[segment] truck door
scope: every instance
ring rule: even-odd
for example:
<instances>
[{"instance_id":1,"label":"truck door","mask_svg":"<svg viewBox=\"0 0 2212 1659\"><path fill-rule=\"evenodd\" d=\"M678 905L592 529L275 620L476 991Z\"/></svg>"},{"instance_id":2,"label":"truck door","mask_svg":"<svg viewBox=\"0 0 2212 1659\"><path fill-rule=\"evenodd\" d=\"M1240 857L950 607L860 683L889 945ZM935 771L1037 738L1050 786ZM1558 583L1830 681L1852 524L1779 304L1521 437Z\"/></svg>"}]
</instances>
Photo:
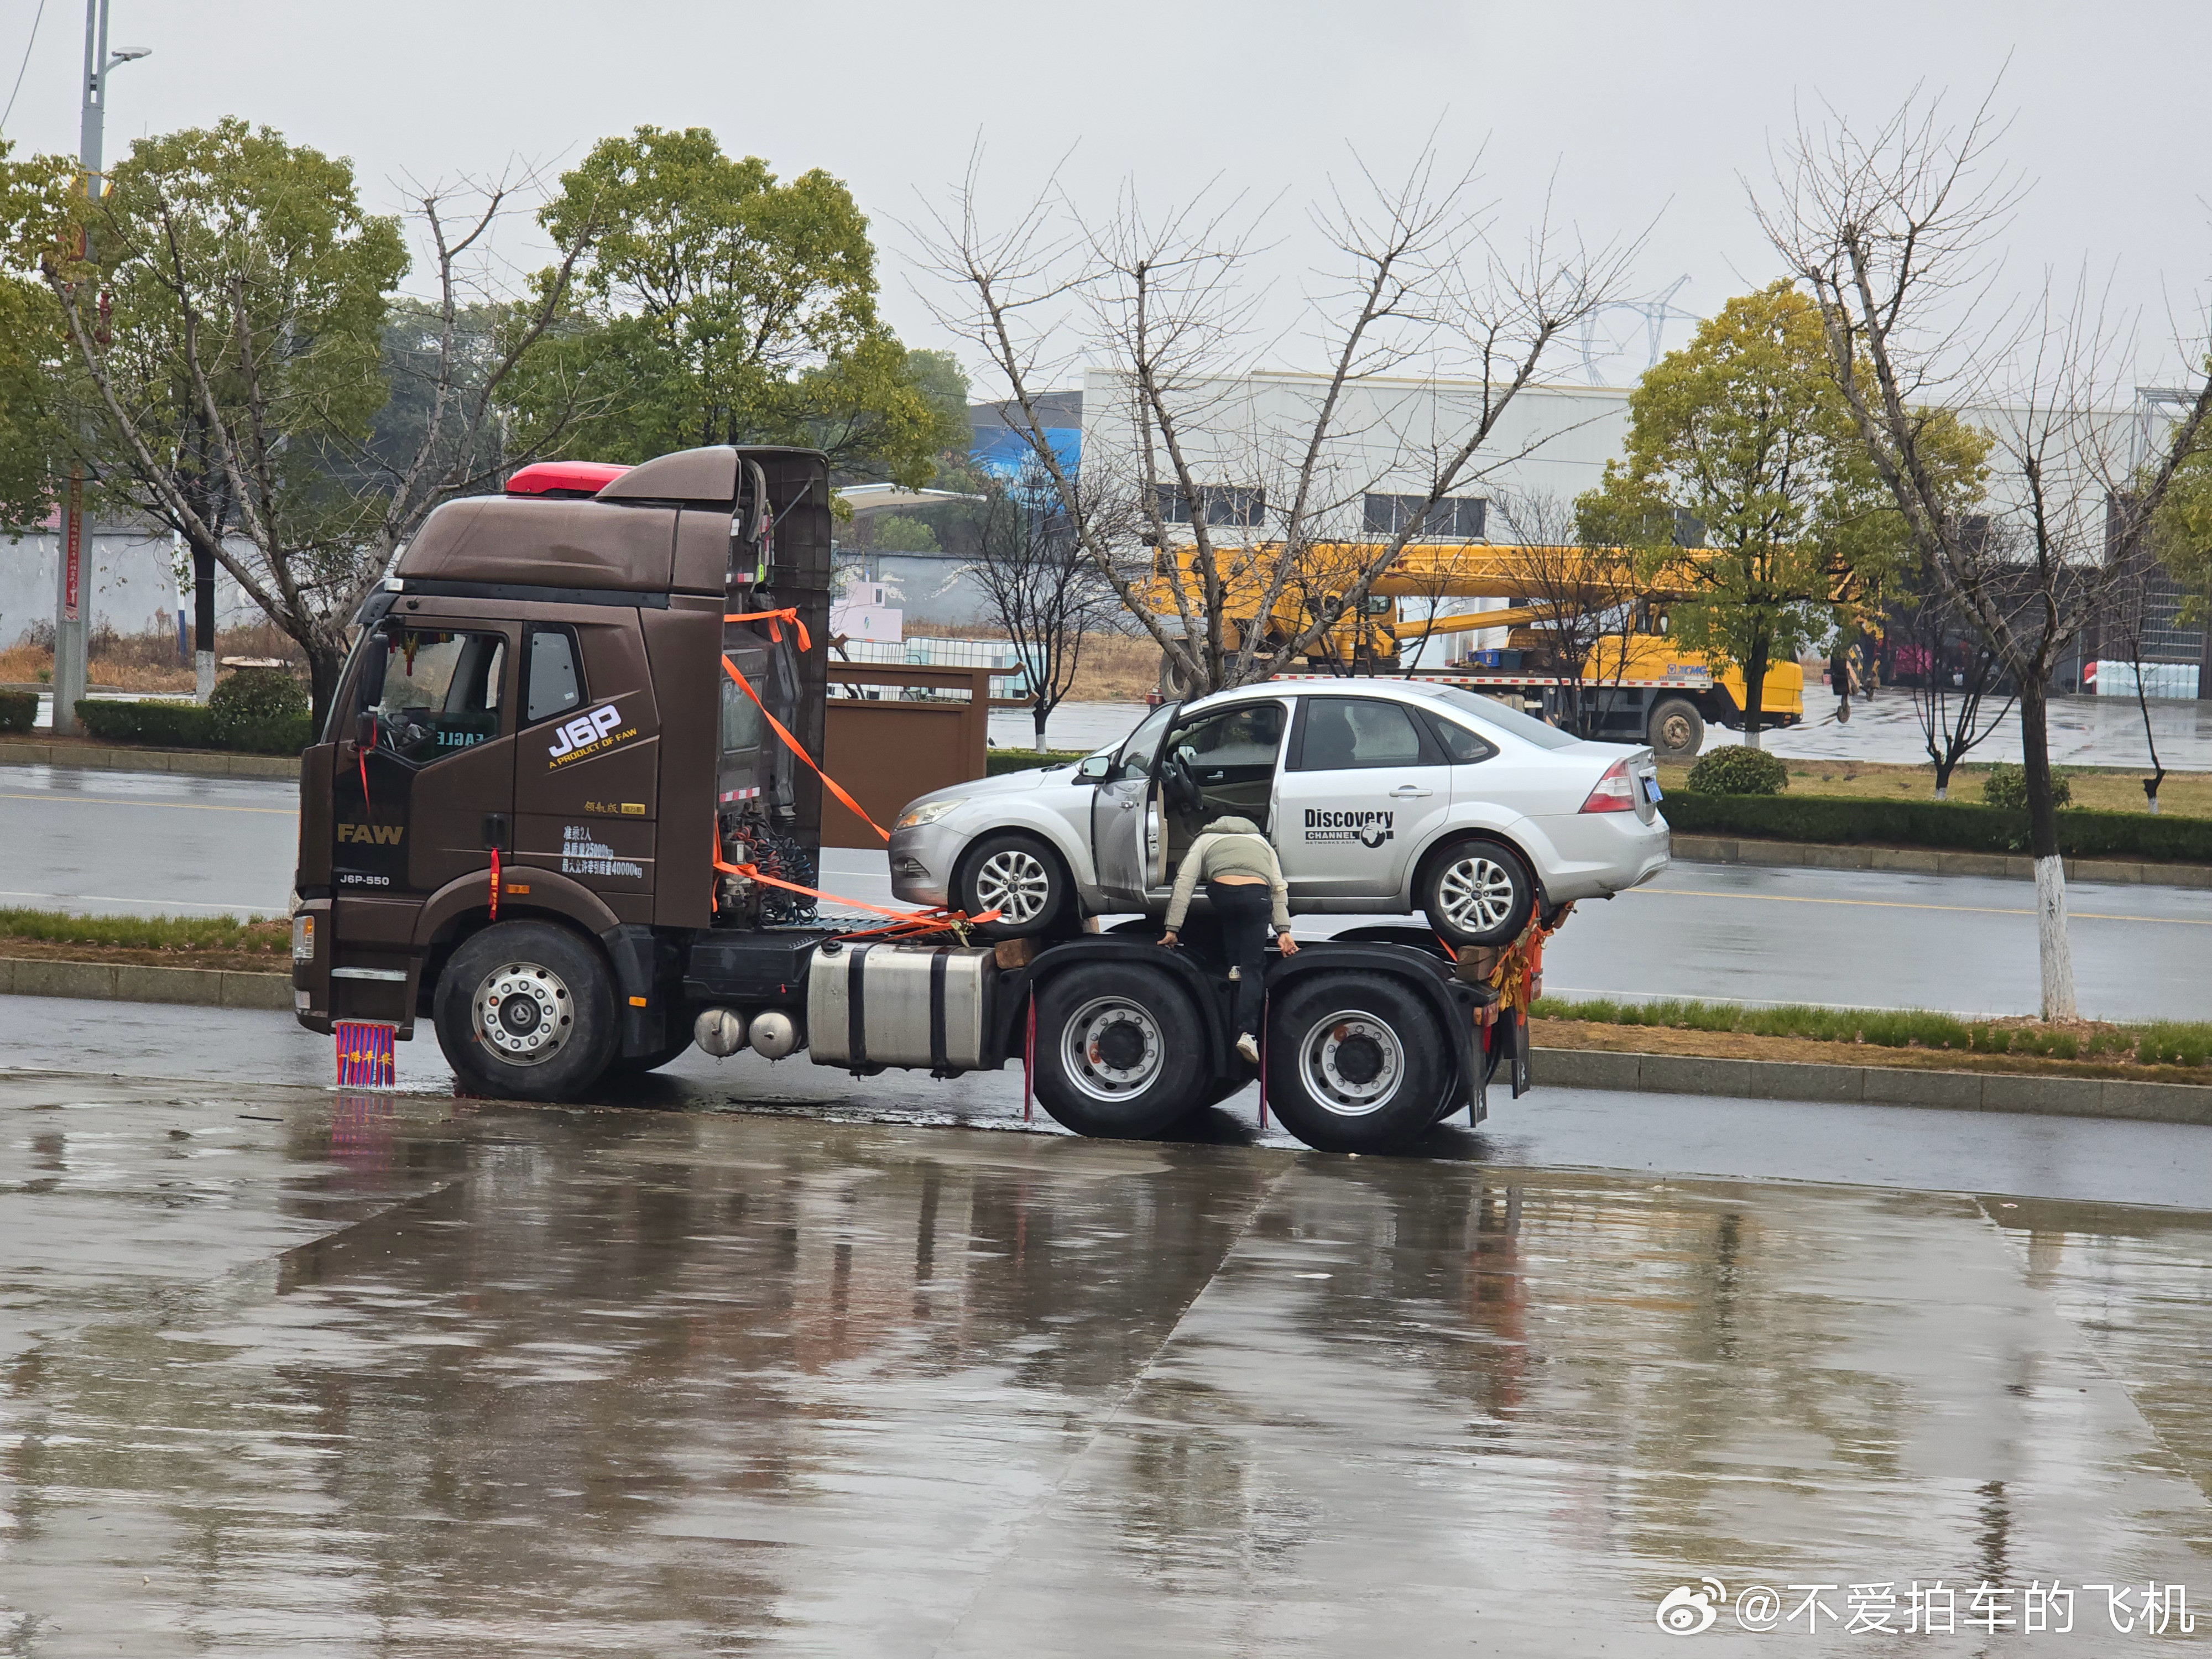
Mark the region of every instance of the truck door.
<instances>
[{"instance_id":1,"label":"truck door","mask_svg":"<svg viewBox=\"0 0 2212 1659\"><path fill-rule=\"evenodd\" d=\"M1125 741L1095 790L1091 810L1092 853L1098 885L1109 899L1134 909L1144 908L1147 888L1157 884L1163 854L1161 820L1152 769L1161 739L1181 705L1164 705L1148 716Z\"/></svg>"},{"instance_id":2,"label":"truck door","mask_svg":"<svg viewBox=\"0 0 2212 1659\"><path fill-rule=\"evenodd\" d=\"M411 617L379 628L362 653L351 691L353 716L334 775L332 881L340 896L367 896L427 893L485 866L493 837L502 835L513 805L513 632L497 625Z\"/></svg>"},{"instance_id":3,"label":"truck door","mask_svg":"<svg viewBox=\"0 0 2212 1659\"><path fill-rule=\"evenodd\" d=\"M1375 698L1309 695L1300 698L1285 767L1280 775L1273 836L1291 898L1395 897L1403 891L1410 856L1449 812L1452 768L1427 726L1400 703Z\"/></svg>"},{"instance_id":4,"label":"truck door","mask_svg":"<svg viewBox=\"0 0 2212 1659\"><path fill-rule=\"evenodd\" d=\"M648 921L654 874L659 722L642 636L633 611L576 607L574 618L533 621L525 630L519 733L514 751L514 863L519 870L538 867L562 874L600 893L624 921ZM696 826L699 848L706 851L711 825Z\"/></svg>"}]
</instances>

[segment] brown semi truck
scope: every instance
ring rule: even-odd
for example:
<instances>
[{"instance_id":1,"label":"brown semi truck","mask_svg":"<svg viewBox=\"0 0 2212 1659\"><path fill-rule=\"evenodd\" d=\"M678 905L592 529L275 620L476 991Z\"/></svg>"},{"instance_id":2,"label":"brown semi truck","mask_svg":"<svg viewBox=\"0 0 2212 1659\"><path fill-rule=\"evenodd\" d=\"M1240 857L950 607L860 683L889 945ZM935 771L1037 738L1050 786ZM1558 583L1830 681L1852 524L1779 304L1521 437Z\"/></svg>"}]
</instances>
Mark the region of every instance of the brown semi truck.
<instances>
[{"instance_id":1,"label":"brown semi truck","mask_svg":"<svg viewBox=\"0 0 2212 1659\"><path fill-rule=\"evenodd\" d=\"M794 1054L863 1074L906 1066L942 1075L1028 1063L1046 1109L1079 1133L1145 1136L1247 1085L1253 1072L1235 1054L1231 987L1200 924L1172 953L1138 930L1022 941L1018 948L872 941L817 920L817 874L823 787L806 757L822 755L832 524L826 459L793 448L704 447L629 468L566 462L523 469L502 495L450 501L433 514L356 616L358 634L319 742L303 754L293 969L297 1018L319 1032L341 1021L388 1021L404 1041L425 1016L466 1090L531 1101L582 1098L610 1073L654 1069L699 1041L710 1053ZM1462 1106L1482 1115L1484 1085L1513 1028L1477 1018L1490 1000L1422 931L1407 926L1319 942L1269 968L1270 1009L1322 1011L1311 1033L1270 1015L1268 1102L1314 1144L1358 1151L1398 1143Z\"/></svg>"}]
</instances>

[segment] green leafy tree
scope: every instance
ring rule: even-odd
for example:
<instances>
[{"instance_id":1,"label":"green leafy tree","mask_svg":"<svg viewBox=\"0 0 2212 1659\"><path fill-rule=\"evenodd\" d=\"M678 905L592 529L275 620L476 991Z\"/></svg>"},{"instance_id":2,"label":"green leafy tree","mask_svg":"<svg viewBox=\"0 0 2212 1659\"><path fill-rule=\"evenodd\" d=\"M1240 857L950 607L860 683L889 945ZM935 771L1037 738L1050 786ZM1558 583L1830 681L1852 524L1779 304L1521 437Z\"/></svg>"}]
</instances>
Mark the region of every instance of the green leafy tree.
<instances>
[{"instance_id":1,"label":"green leafy tree","mask_svg":"<svg viewBox=\"0 0 2212 1659\"><path fill-rule=\"evenodd\" d=\"M1818 310L1787 282L1730 301L1691 341L1647 372L1631 397L1626 459L1608 464L1602 484L1577 504L1584 536L1644 548L1645 577L1683 593L1670 612L1674 633L1687 648L1741 665L1746 684L1745 742L1759 745L1764 684L1771 660L1790 658L1838 625L1855 599L1863 602L1893 581L1910 547L1902 523L1857 441L1828 368ZM1674 544L1683 515L1701 523L1706 550L1692 553ZM1971 462L1971 445L1957 445L1959 460Z\"/></svg>"},{"instance_id":2,"label":"green leafy tree","mask_svg":"<svg viewBox=\"0 0 2212 1659\"><path fill-rule=\"evenodd\" d=\"M2199 443L2173 468L2172 476L2152 522L2154 551L2181 590L2179 620L2201 626L2212 623L2212 444Z\"/></svg>"},{"instance_id":3,"label":"green leafy tree","mask_svg":"<svg viewBox=\"0 0 2212 1659\"><path fill-rule=\"evenodd\" d=\"M66 470L70 443L62 381L66 367L66 340L60 309L37 274L40 260L72 237L82 202L75 198L75 163L64 157L36 155L14 161L11 145L0 139L0 529L20 529L42 521L54 503L58 482Z\"/></svg>"},{"instance_id":4,"label":"green leafy tree","mask_svg":"<svg viewBox=\"0 0 2212 1659\"><path fill-rule=\"evenodd\" d=\"M390 294L409 265L397 221L366 214L357 201L351 164L232 118L214 125L138 141L109 174L107 193L89 210L88 258L47 262L46 276L69 325L82 403L108 493L180 532L202 570L220 563L307 656L317 718L325 711L343 659L350 604L365 576L362 501L330 477L322 460L331 441L365 440L387 393L380 355Z\"/></svg>"},{"instance_id":5,"label":"green leafy tree","mask_svg":"<svg viewBox=\"0 0 2212 1659\"><path fill-rule=\"evenodd\" d=\"M532 430L548 406L587 387L604 411L577 424L566 447L605 459L635 462L675 449L714 443L796 443L824 448L842 475L882 475L915 487L928 483L942 454L968 446L964 410L949 407L942 366L907 351L878 316L875 254L866 221L844 184L817 168L781 183L761 159L727 155L708 130L645 128L599 143L540 215L542 222L564 246L590 240L574 295L510 396L520 422Z\"/></svg>"}]
</instances>

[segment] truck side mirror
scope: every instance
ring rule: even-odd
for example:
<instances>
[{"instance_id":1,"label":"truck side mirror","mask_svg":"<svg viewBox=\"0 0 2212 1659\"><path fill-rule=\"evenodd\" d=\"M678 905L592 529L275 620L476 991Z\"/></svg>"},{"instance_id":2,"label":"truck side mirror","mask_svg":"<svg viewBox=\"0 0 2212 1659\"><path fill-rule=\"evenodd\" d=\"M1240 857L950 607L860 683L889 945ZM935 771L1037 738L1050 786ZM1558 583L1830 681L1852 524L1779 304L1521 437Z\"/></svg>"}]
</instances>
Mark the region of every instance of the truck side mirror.
<instances>
[{"instance_id":1,"label":"truck side mirror","mask_svg":"<svg viewBox=\"0 0 2212 1659\"><path fill-rule=\"evenodd\" d=\"M356 716L355 743L364 750L374 749L378 739L378 725L376 714L372 709L363 709Z\"/></svg>"}]
</instances>

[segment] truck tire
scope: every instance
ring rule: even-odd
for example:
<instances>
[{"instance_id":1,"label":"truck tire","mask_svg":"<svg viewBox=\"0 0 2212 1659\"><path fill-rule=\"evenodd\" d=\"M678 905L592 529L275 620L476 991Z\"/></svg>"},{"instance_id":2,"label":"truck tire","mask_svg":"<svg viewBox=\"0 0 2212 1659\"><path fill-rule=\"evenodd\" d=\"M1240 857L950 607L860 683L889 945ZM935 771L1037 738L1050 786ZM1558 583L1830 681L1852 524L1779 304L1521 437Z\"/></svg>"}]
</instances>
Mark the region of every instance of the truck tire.
<instances>
[{"instance_id":1,"label":"truck tire","mask_svg":"<svg viewBox=\"0 0 2212 1659\"><path fill-rule=\"evenodd\" d=\"M613 1059L618 1038L611 970L594 945L558 924L532 921L495 924L470 937L453 953L440 977L434 997L434 1022L441 1048L465 1088L495 1097L546 1102L577 1099L604 1075Z\"/></svg>"},{"instance_id":2,"label":"truck tire","mask_svg":"<svg viewBox=\"0 0 2212 1659\"><path fill-rule=\"evenodd\" d=\"M1455 842L1430 858L1423 868L1414 898L1438 935L1456 950L1468 946L1497 946L1511 943L1527 926L1536 903L1536 884L1526 862L1518 854L1498 841L1471 839Z\"/></svg>"},{"instance_id":3,"label":"truck tire","mask_svg":"<svg viewBox=\"0 0 2212 1659\"><path fill-rule=\"evenodd\" d=\"M1055 1121L1083 1135L1135 1139L1153 1136L1196 1109L1209 1078L1199 1058L1206 1050L1198 1012L1170 975L1124 962L1080 964L1049 980L1037 994L1035 1085L1037 1097Z\"/></svg>"},{"instance_id":4,"label":"truck tire","mask_svg":"<svg viewBox=\"0 0 2212 1659\"><path fill-rule=\"evenodd\" d=\"M953 884L952 901L955 907L974 916L996 908L1001 920L984 927L985 937L1004 939L1047 936L1061 928L1073 914L1073 881L1061 859L1040 839L1018 832L1000 832L982 837L963 854Z\"/></svg>"},{"instance_id":5,"label":"truck tire","mask_svg":"<svg viewBox=\"0 0 2212 1659\"><path fill-rule=\"evenodd\" d=\"M1659 758L1695 758L1701 750L1705 732L1705 720L1694 704L1681 697L1667 697L1657 702L1651 710L1646 725L1646 741Z\"/></svg>"},{"instance_id":6,"label":"truck tire","mask_svg":"<svg viewBox=\"0 0 2212 1659\"><path fill-rule=\"evenodd\" d=\"M1295 980L1279 1007L1270 1012L1267 1032L1268 1104L1290 1131L1316 1150L1364 1153L1395 1150L1435 1123L1449 1069L1449 1042L1430 1008L1413 988L1382 974L1321 972Z\"/></svg>"}]
</instances>

